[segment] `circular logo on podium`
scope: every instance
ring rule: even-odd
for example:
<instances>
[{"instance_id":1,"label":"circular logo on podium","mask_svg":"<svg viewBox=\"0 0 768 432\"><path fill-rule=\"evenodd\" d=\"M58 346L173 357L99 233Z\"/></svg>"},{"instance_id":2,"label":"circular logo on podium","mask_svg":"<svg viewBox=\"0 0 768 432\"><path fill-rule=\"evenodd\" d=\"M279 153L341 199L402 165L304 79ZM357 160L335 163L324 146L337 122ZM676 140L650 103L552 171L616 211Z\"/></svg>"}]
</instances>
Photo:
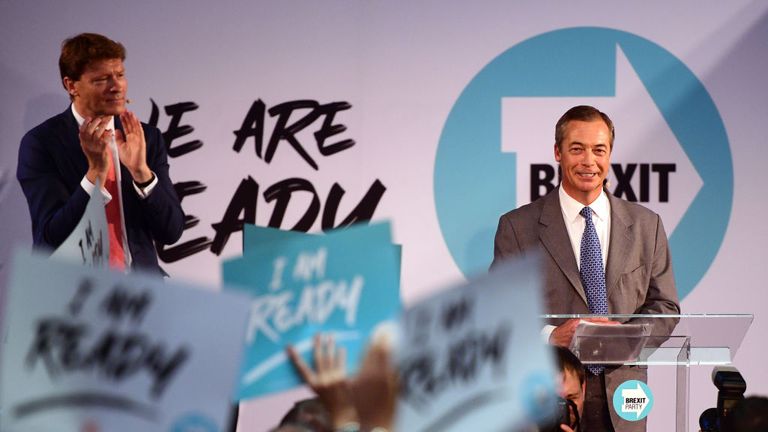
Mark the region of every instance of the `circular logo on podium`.
<instances>
[{"instance_id":1,"label":"circular logo on podium","mask_svg":"<svg viewBox=\"0 0 768 432\"><path fill-rule=\"evenodd\" d=\"M644 382L636 380L628 380L621 384L615 391L613 395L613 406L616 413L623 419L629 421L638 421L644 419L653 407L653 395L650 389Z\"/></svg>"}]
</instances>

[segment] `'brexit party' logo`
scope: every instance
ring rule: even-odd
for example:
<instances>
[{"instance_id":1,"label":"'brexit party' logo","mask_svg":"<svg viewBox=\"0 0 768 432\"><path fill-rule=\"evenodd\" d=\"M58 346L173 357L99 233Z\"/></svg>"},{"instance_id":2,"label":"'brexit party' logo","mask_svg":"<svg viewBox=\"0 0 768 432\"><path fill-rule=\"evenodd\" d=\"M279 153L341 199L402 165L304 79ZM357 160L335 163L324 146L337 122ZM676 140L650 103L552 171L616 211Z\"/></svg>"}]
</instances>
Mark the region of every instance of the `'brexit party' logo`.
<instances>
[{"instance_id":1,"label":"'brexit party' logo","mask_svg":"<svg viewBox=\"0 0 768 432\"><path fill-rule=\"evenodd\" d=\"M615 412L623 419L629 421L638 421L646 418L653 406L653 395L646 383L636 380L629 380L618 386L613 395L612 401Z\"/></svg>"},{"instance_id":2,"label":"'brexit party' logo","mask_svg":"<svg viewBox=\"0 0 768 432\"><path fill-rule=\"evenodd\" d=\"M570 28L542 34L515 45L487 64L464 89L452 109L442 131L435 163L435 200L441 230L455 262L465 275L485 270L491 262L493 238L499 215L544 195L559 184L558 167L554 159L554 123L569 107L585 104L595 106L612 117L616 130L608 189L616 196L643 204L660 214L670 239L678 291L682 299L697 285L714 259L725 235L731 211L733 194L733 169L728 139L720 115L705 87L681 61L658 45L630 33L606 28Z\"/></svg>"}]
</instances>

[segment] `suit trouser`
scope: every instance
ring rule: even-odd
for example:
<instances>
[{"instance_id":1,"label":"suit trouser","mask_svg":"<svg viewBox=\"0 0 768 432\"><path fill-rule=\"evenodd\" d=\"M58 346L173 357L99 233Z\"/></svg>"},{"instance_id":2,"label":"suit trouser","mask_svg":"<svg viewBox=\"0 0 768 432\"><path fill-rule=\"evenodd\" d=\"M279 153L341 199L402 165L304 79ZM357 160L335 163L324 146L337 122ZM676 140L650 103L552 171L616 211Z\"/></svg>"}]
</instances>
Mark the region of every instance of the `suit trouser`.
<instances>
[{"instance_id":1,"label":"suit trouser","mask_svg":"<svg viewBox=\"0 0 768 432\"><path fill-rule=\"evenodd\" d=\"M588 370L586 372L586 392L581 424L580 432L615 432L611 421L605 385L605 377L604 372L596 376Z\"/></svg>"}]
</instances>

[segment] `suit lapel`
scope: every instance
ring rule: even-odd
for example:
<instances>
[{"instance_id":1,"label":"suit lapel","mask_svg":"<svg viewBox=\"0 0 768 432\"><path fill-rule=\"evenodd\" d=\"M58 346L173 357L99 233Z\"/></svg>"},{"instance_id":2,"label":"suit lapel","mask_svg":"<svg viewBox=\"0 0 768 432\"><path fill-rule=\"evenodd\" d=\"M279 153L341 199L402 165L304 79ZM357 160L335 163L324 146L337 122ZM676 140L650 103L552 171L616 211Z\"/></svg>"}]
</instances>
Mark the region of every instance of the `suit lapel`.
<instances>
[{"instance_id":1,"label":"suit lapel","mask_svg":"<svg viewBox=\"0 0 768 432\"><path fill-rule=\"evenodd\" d=\"M71 105L64 112L60 114L63 124L64 132L62 141L64 146L58 153L59 157L64 161L68 161L68 169L73 169L76 174L73 178L84 175L87 171L88 167L88 163L79 141L79 126L71 110ZM78 185L82 177L76 179Z\"/></svg>"},{"instance_id":2,"label":"suit lapel","mask_svg":"<svg viewBox=\"0 0 768 432\"><path fill-rule=\"evenodd\" d=\"M633 241L630 228L634 222L626 208L626 203L609 193L608 196L611 206L611 217L610 240L606 274L606 286L609 305L613 304L611 298L616 295L621 295L618 291L618 285L619 279L624 270L624 265L628 258Z\"/></svg>"},{"instance_id":3,"label":"suit lapel","mask_svg":"<svg viewBox=\"0 0 768 432\"><path fill-rule=\"evenodd\" d=\"M124 190L131 187L131 178L130 173L126 167L120 162L121 182L121 186ZM121 121L120 122L120 117L116 115L114 118L114 122L115 133L116 135L118 130L124 134L124 132ZM117 143L114 144L117 145Z\"/></svg>"},{"instance_id":4,"label":"suit lapel","mask_svg":"<svg viewBox=\"0 0 768 432\"><path fill-rule=\"evenodd\" d=\"M543 198L544 201L539 223L543 226L540 232L540 240L544 247L552 257L555 262L582 299L587 305L587 300L583 287L568 233L563 218L559 200L558 190L555 190Z\"/></svg>"}]
</instances>

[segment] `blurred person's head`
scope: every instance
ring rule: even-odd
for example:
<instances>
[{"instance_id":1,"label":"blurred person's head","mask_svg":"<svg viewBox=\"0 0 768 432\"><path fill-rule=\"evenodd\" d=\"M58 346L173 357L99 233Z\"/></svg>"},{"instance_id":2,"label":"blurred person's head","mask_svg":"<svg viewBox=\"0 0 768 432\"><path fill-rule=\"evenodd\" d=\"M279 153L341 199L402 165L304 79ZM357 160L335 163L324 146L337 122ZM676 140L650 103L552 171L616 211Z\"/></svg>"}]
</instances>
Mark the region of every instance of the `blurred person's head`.
<instances>
[{"instance_id":1,"label":"blurred person's head","mask_svg":"<svg viewBox=\"0 0 768 432\"><path fill-rule=\"evenodd\" d=\"M325 406L316 398L311 398L297 401L294 405L284 416L278 425L281 427L294 426L303 427L312 432L329 432L333 430L330 414ZM287 432L290 430L278 429L282 432Z\"/></svg>"},{"instance_id":2,"label":"blurred person's head","mask_svg":"<svg viewBox=\"0 0 768 432\"><path fill-rule=\"evenodd\" d=\"M559 396L567 401L571 401L576 406L579 418L582 418L584 402L586 391L586 377L584 367L580 361L571 351L564 347L556 346L554 348L556 352L556 359L560 373L559 376ZM572 412L571 419L571 425L576 424L576 417Z\"/></svg>"},{"instance_id":3,"label":"blurred person's head","mask_svg":"<svg viewBox=\"0 0 768 432\"><path fill-rule=\"evenodd\" d=\"M750 396L738 402L734 408L725 418L722 428L722 432L764 432L768 431L768 397Z\"/></svg>"}]
</instances>

